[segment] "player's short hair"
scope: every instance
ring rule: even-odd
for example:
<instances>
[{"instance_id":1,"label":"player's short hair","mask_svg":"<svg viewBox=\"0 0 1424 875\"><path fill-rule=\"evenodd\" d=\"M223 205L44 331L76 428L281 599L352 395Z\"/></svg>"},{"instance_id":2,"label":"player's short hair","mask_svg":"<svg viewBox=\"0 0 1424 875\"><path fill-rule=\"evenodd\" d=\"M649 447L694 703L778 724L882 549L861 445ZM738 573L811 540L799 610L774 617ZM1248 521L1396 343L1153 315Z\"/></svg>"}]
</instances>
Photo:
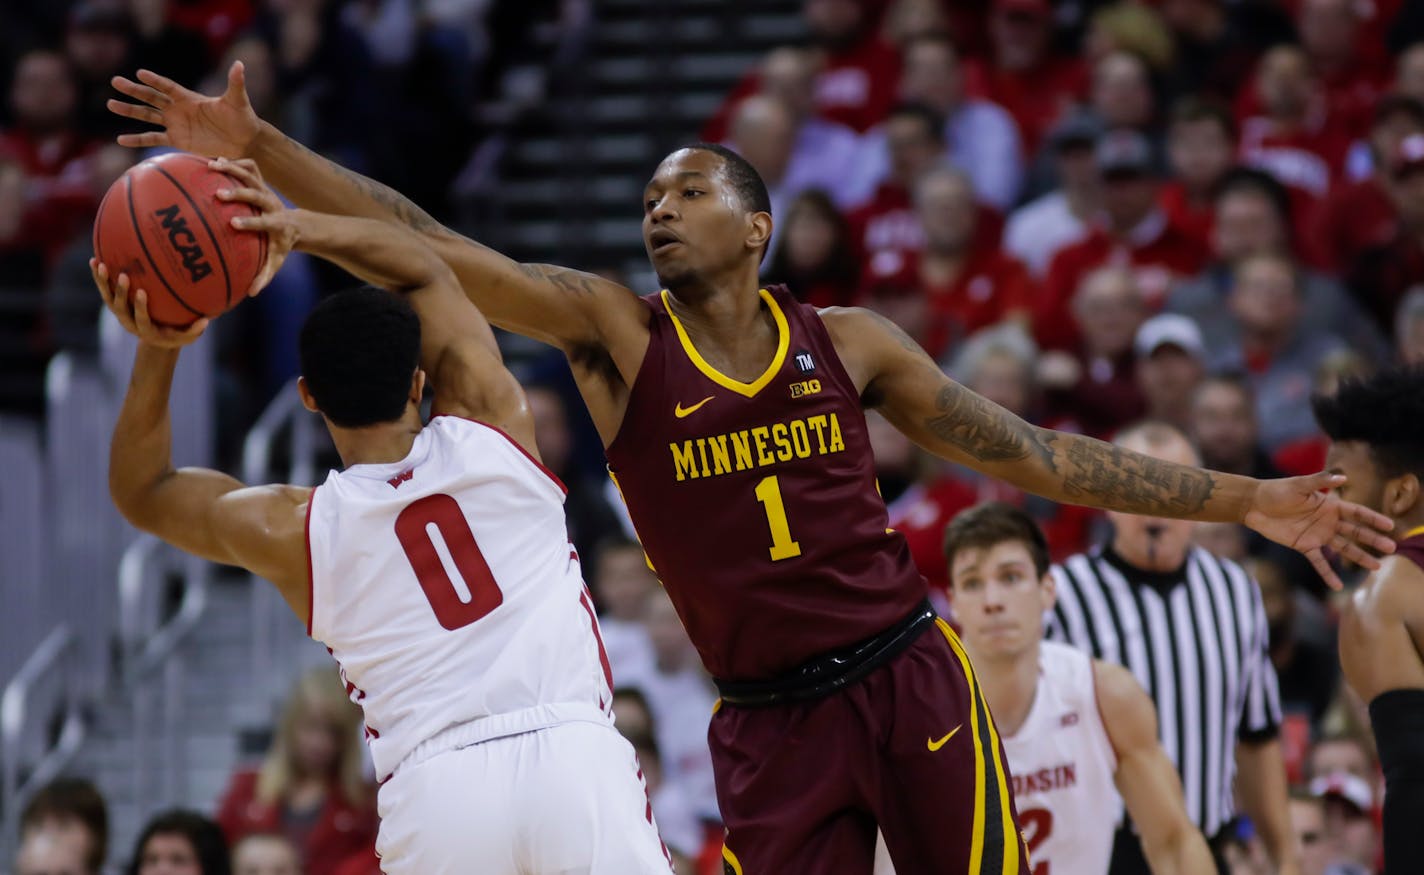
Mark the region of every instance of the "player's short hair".
<instances>
[{"instance_id":1,"label":"player's short hair","mask_svg":"<svg viewBox=\"0 0 1424 875\"><path fill-rule=\"evenodd\" d=\"M1343 379L1334 395L1316 394L1312 400L1315 416L1321 428L1332 441L1359 441L1369 446L1371 456L1384 475L1390 477L1411 473L1424 478L1424 368L1412 366L1389 369L1367 378Z\"/></svg>"},{"instance_id":2,"label":"player's short hair","mask_svg":"<svg viewBox=\"0 0 1424 875\"><path fill-rule=\"evenodd\" d=\"M320 302L307 318L300 333L300 366L307 385L321 412L334 424L348 429L397 420L404 411L420 352L420 323L412 307L401 296L368 286L337 293Z\"/></svg>"},{"instance_id":3,"label":"player's short hair","mask_svg":"<svg viewBox=\"0 0 1424 875\"><path fill-rule=\"evenodd\" d=\"M199 870L205 875L231 875L231 863L227 841L221 828L217 823L196 812L179 809L174 809L159 814L148 822L135 846L133 858L126 871L126 875L139 875L145 846L155 836L181 836L189 842L199 863Z\"/></svg>"},{"instance_id":4,"label":"player's short hair","mask_svg":"<svg viewBox=\"0 0 1424 875\"><path fill-rule=\"evenodd\" d=\"M723 160L725 173L743 208L751 212L765 212L770 215L772 211L770 196L764 181L752 164L739 154L723 145L704 142L698 142L682 147L686 149L709 152L718 156Z\"/></svg>"},{"instance_id":5,"label":"player's short hair","mask_svg":"<svg viewBox=\"0 0 1424 875\"><path fill-rule=\"evenodd\" d=\"M1039 579L1048 572L1051 562L1046 538L1034 519L1023 511L1007 503L995 501L980 504L960 512L951 521L944 531L943 548L952 583L952 572L955 555L966 549L989 549L1005 542L1020 542L1027 548Z\"/></svg>"},{"instance_id":6,"label":"player's short hair","mask_svg":"<svg viewBox=\"0 0 1424 875\"><path fill-rule=\"evenodd\" d=\"M39 789L24 808L21 815L20 828L22 833L34 828L40 828L50 821L79 821L92 837L86 853L85 866L89 872L96 873L101 870L107 856L109 832L109 819L105 801L93 783L81 778L58 778Z\"/></svg>"}]
</instances>

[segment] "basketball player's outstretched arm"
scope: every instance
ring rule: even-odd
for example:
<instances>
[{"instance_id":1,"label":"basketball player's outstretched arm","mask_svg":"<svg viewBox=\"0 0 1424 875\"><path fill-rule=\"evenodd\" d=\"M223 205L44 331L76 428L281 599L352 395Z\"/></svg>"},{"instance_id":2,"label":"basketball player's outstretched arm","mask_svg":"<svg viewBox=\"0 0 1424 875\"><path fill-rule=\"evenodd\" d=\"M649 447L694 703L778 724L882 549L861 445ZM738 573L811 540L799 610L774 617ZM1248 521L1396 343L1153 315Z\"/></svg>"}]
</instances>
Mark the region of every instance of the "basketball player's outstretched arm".
<instances>
[{"instance_id":1,"label":"basketball player's outstretched arm","mask_svg":"<svg viewBox=\"0 0 1424 875\"><path fill-rule=\"evenodd\" d=\"M217 159L213 167L238 179L243 185L218 196L224 200L248 203L259 209L259 215L234 219L235 228L267 233L275 261L294 248L335 263L364 282L407 297L421 322L421 362L434 390L434 411L482 420L501 428L537 457L532 417L520 384L504 366L494 334L477 308L464 296L450 268L412 230L375 220L287 209L265 183L253 161Z\"/></svg>"},{"instance_id":2,"label":"basketball player's outstretched arm","mask_svg":"<svg viewBox=\"0 0 1424 875\"><path fill-rule=\"evenodd\" d=\"M1264 481L1154 459L1092 438L1033 426L947 377L927 354L897 326L878 314L855 308L835 308L821 312L841 358L863 395L864 400L926 450L1056 501L1130 513L1204 521L1244 523L1271 539L1305 553L1323 579L1339 589L1341 583L1323 554L1325 547L1369 569L1379 567L1374 553L1393 553L1394 542L1384 534L1394 528L1389 518L1325 491L1344 483L1343 477L1326 474Z\"/></svg>"},{"instance_id":3,"label":"basketball player's outstretched arm","mask_svg":"<svg viewBox=\"0 0 1424 875\"><path fill-rule=\"evenodd\" d=\"M1115 782L1142 839L1143 849L1154 875L1191 875L1216 871L1208 846L1186 812L1181 783L1177 771L1158 741L1157 719L1153 703L1130 672L1122 666L1095 661L1093 667L1098 706L1117 760Z\"/></svg>"},{"instance_id":4,"label":"basketball player's outstretched arm","mask_svg":"<svg viewBox=\"0 0 1424 875\"><path fill-rule=\"evenodd\" d=\"M198 338L206 322L182 332L155 326L149 319L143 290L130 290L126 276L120 275L111 286L106 268L95 263L93 276L105 301L125 327L140 338L130 384L112 436L109 479L111 495L119 511L133 525L185 551L214 562L239 566L273 582L300 618L307 617L305 510L311 489L281 485L250 487L217 470L172 467L169 396L180 347Z\"/></svg>"},{"instance_id":5,"label":"basketball player's outstretched arm","mask_svg":"<svg viewBox=\"0 0 1424 875\"><path fill-rule=\"evenodd\" d=\"M119 144L138 147L171 146L207 156L254 159L269 182L297 206L325 213L362 217L400 224L418 234L453 269L465 293L493 324L573 352L590 347L629 349L624 333L646 332L647 312L628 289L595 275L550 265L518 263L443 226L409 199L390 188L321 157L257 117L248 100L240 61L230 67L226 92L218 97L203 96L155 73L140 69L137 82L116 76L112 83L120 92L142 103L108 102L114 113L158 126L164 130L120 136ZM639 362L646 343L632 345ZM636 372L636 364L619 363L621 370Z\"/></svg>"}]
</instances>

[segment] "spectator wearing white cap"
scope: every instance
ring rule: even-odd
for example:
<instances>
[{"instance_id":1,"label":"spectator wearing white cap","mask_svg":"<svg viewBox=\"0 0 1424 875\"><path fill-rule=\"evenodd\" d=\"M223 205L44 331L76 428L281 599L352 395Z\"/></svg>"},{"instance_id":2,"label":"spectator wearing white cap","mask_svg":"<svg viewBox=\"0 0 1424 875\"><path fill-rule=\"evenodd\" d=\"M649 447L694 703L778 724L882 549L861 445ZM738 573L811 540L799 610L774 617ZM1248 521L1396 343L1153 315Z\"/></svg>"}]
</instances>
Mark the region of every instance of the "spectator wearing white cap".
<instances>
[{"instance_id":1,"label":"spectator wearing white cap","mask_svg":"<svg viewBox=\"0 0 1424 875\"><path fill-rule=\"evenodd\" d=\"M1192 397L1205 375L1205 348L1200 330L1195 322L1184 316L1164 312L1149 319L1139 328L1134 343L1137 385L1147 406L1146 418L1170 423L1186 431L1190 427Z\"/></svg>"},{"instance_id":2,"label":"spectator wearing white cap","mask_svg":"<svg viewBox=\"0 0 1424 875\"><path fill-rule=\"evenodd\" d=\"M1334 852L1332 862L1326 869L1326 875L1372 875L1375 871L1379 853L1379 831L1373 819L1375 801L1372 788L1368 781L1348 771L1336 771L1313 778L1309 786L1311 794L1321 799L1324 806L1324 823L1326 840Z\"/></svg>"}]
</instances>

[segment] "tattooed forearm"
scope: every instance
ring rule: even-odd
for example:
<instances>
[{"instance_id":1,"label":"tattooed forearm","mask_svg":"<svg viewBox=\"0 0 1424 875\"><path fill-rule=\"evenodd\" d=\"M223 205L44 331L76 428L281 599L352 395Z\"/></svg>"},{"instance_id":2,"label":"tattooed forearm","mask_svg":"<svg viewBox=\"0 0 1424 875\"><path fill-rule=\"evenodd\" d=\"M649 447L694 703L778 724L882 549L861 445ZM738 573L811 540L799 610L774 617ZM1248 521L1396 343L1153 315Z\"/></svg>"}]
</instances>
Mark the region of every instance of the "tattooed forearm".
<instances>
[{"instance_id":1,"label":"tattooed forearm","mask_svg":"<svg viewBox=\"0 0 1424 875\"><path fill-rule=\"evenodd\" d=\"M593 283L596 278L592 275L578 271L553 265L520 263L518 267L519 271L532 279L545 281L565 292L592 295L596 293Z\"/></svg>"},{"instance_id":2,"label":"tattooed forearm","mask_svg":"<svg viewBox=\"0 0 1424 875\"><path fill-rule=\"evenodd\" d=\"M322 156L290 137L283 137L284 142L288 148L304 154L310 159L322 163L353 186L359 194L373 202L394 219L420 233L451 235L455 234L448 229L409 199L390 187L348 169ZM337 204L328 202L314 205L316 209L329 212L345 212L336 208Z\"/></svg>"},{"instance_id":3,"label":"tattooed forearm","mask_svg":"<svg viewBox=\"0 0 1424 875\"><path fill-rule=\"evenodd\" d=\"M1042 448L1032 440L1032 428L1009 412L954 382L946 382L939 391L935 400L937 415L925 419L923 424L932 435L982 462L1022 461L1036 452L1042 454ZM1052 464L1051 456L1046 460Z\"/></svg>"},{"instance_id":4,"label":"tattooed forearm","mask_svg":"<svg viewBox=\"0 0 1424 875\"><path fill-rule=\"evenodd\" d=\"M1062 473L1062 500L1120 511L1170 517L1192 517L1204 511L1215 487L1215 479L1211 472L1150 457L1083 436L1043 431L1044 444L1049 447Z\"/></svg>"}]
</instances>

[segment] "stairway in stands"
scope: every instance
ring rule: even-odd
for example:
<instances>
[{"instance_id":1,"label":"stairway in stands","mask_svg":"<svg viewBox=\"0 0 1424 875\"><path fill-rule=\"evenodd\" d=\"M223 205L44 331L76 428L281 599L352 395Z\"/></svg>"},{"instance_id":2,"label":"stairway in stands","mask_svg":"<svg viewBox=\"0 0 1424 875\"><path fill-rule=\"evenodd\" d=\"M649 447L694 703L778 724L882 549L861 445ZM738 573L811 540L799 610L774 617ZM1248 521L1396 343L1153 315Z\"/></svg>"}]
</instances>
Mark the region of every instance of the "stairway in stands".
<instances>
[{"instance_id":1,"label":"stairway in stands","mask_svg":"<svg viewBox=\"0 0 1424 875\"><path fill-rule=\"evenodd\" d=\"M639 290L651 289L640 232L640 193L660 158L677 145L695 140L701 126L744 72L772 47L801 39L804 32L799 16L800 0L597 0L592 38L583 58L551 86L552 97L512 135L492 202L482 204L483 219L474 227L486 241L522 260L560 263L585 269L615 268L625 271Z\"/></svg>"}]
</instances>

